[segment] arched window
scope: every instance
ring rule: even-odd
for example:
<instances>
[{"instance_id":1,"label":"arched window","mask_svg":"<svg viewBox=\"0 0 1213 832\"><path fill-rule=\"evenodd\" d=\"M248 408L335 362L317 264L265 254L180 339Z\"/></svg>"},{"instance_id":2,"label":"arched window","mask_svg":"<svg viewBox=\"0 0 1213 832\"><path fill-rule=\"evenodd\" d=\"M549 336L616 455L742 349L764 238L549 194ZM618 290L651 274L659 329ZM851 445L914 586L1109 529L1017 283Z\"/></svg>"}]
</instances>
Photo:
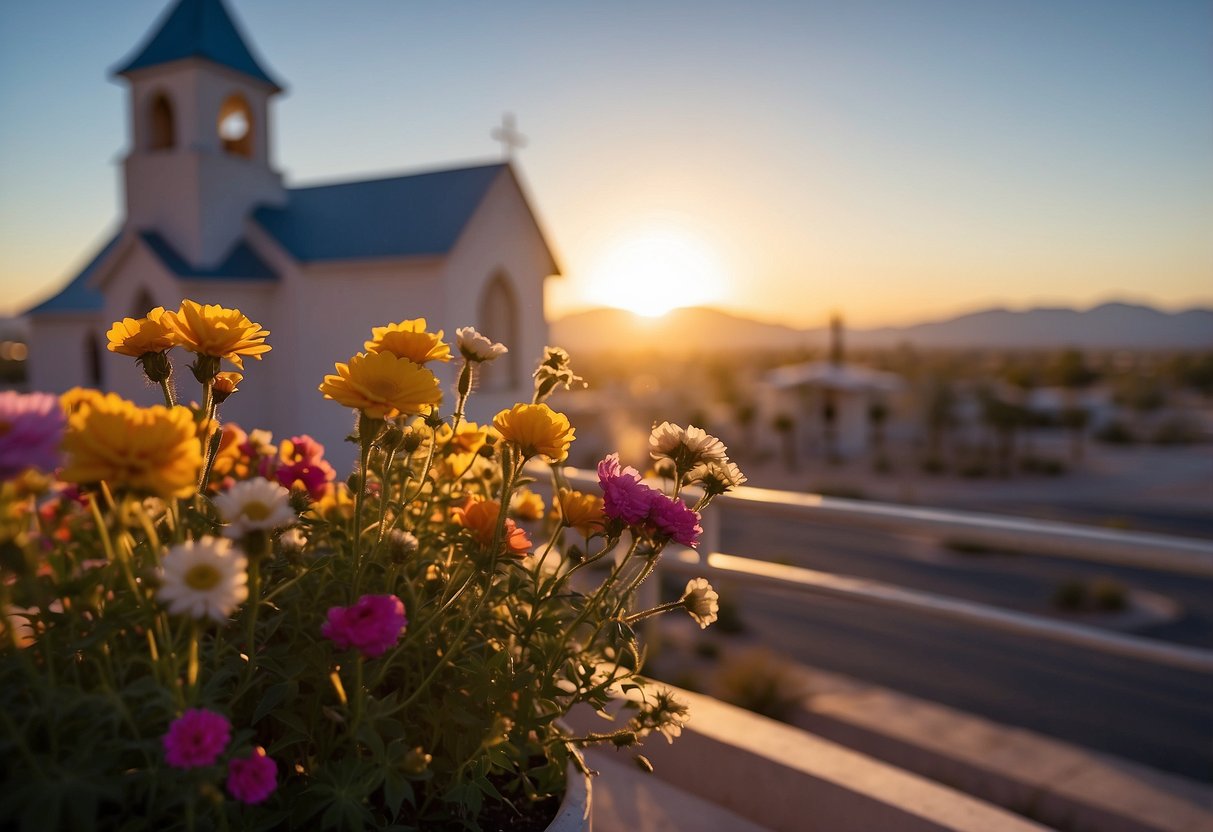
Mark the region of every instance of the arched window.
<instances>
[{"instance_id":1,"label":"arched window","mask_svg":"<svg viewBox=\"0 0 1213 832\"><path fill-rule=\"evenodd\" d=\"M491 278L480 299L477 329L488 338L505 344L510 351L495 361L482 365L482 388L489 390L507 390L516 388L519 383L519 334L518 305L513 288L505 274L499 272Z\"/></svg>"},{"instance_id":2,"label":"arched window","mask_svg":"<svg viewBox=\"0 0 1213 832\"><path fill-rule=\"evenodd\" d=\"M252 112L245 98L238 94L233 94L226 99L219 111L217 128L224 150L231 154L251 158L253 154L253 126Z\"/></svg>"},{"instance_id":3,"label":"arched window","mask_svg":"<svg viewBox=\"0 0 1213 832\"><path fill-rule=\"evenodd\" d=\"M162 92L154 96L151 103L149 113L149 121L148 146L150 150L166 150L175 147L175 122L173 108L167 95Z\"/></svg>"},{"instance_id":4,"label":"arched window","mask_svg":"<svg viewBox=\"0 0 1213 832\"><path fill-rule=\"evenodd\" d=\"M103 388L104 380L103 356L105 351L101 344L101 340L98 334L94 332L90 332L85 335L84 353L87 384L92 387Z\"/></svg>"},{"instance_id":5,"label":"arched window","mask_svg":"<svg viewBox=\"0 0 1213 832\"><path fill-rule=\"evenodd\" d=\"M141 288L136 295L130 317L137 319L143 318L147 316L149 311L156 306L154 299L150 293L146 288Z\"/></svg>"}]
</instances>

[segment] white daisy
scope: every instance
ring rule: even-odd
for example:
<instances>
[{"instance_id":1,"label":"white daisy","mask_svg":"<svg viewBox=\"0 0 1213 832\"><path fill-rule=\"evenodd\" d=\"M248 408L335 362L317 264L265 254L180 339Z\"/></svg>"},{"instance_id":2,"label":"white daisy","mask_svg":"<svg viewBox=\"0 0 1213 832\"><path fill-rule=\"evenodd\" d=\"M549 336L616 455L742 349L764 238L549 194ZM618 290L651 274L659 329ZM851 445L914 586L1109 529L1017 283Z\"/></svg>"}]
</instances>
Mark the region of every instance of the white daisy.
<instances>
[{"instance_id":1,"label":"white daisy","mask_svg":"<svg viewBox=\"0 0 1213 832\"><path fill-rule=\"evenodd\" d=\"M158 571L161 583L157 598L168 605L170 613L200 619L208 617L219 623L226 621L238 605L248 598L247 559L226 540L210 537L205 537L198 541L188 541L172 548L165 555Z\"/></svg>"},{"instance_id":2,"label":"white daisy","mask_svg":"<svg viewBox=\"0 0 1213 832\"><path fill-rule=\"evenodd\" d=\"M463 327L456 330L457 347L465 359L474 362L485 362L494 360L508 352L508 348L500 343L495 343L472 327Z\"/></svg>"},{"instance_id":3,"label":"white daisy","mask_svg":"<svg viewBox=\"0 0 1213 832\"><path fill-rule=\"evenodd\" d=\"M301 531L297 528L290 528L283 532L278 539L281 550L285 553L291 554L301 552L307 544L307 539Z\"/></svg>"},{"instance_id":4,"label":"white daisy","mask_svg":"<svg viewBox=\"0 0 1213 832\"><path fill-rule=\"evenodd\" d=\"M259 477L246 481L237 483L226 491L216 496L213 502L222 519L228 524L223 532L225 536L237 539L252 531L268 531L293 525L298 520L290 504L290 492L277 483Z\"/></svg>"},{"instance_id":5,"label":"white daisy","mask_svg":"<svg viewBox=\"0 0 1213 832\"><path fill-rule=\"evenodd\" d=\"M727 460L712 460L695 465L688 473L683 481L688 484L700 483L706 492L711 495L723 494L743 484L747 479L735 463Z\"/></svg>"},{"instance_id":6,"label":"white daisy","mask_svg":"<svg viewBox=\"0 0 1213 832\"><path fill-rule=\"evenodd\" d=\"M719 595L705 578L697 578L689 581L681 601L688 612L703 630L717 620L719 609Z\"/></svg>"},{"instance_id":7,"label":"white daisy","mask_svg":"<svg viewBox=\"0 0 1213 832\"><path fill-rule=\"evenodd\" d=\"M671 459L681 470L687 470L700 463L714 460L727 461L727 449L719 439L692 425L685 429L668 421L654 427L649 438L650 453L654 460Z\"/></svg>"}]
</instances>

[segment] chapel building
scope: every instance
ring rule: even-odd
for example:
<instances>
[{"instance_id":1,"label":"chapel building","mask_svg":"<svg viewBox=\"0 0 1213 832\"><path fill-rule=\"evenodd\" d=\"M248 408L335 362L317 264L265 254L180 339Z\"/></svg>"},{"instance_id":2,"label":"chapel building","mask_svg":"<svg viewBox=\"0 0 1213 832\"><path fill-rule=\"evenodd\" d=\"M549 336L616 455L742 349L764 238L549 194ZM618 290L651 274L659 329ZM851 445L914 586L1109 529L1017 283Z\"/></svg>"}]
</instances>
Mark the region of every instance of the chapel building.
<instances>
[{"instance_id":1,"label":"chapel building","mask_svg":"<svg viewBox=\"0 0 1213 832\"><path fill-rule=\"evenodd\" d=\"M453 344L455 327L471 325L510 348L509 355L485 367L470 416L483 420L511 402L530 400L530 371L548 340L543 299L544 282L559 269L511 163L460 166L392 177L300 187L288 187L272 161L272 100L284 90L250 48L222 0L177 0L143 45L114 71L128 84L131 145L122 162L125 210L112 237L65 287L27 312L31 325L30 388L58 393L78 384L115 391L143 405L160 402L158 389L147 386L131 358L107 352L106 331L116 319L144 316L154 306L175 309L183 298L237 308L271 332L264 361L245 360L245 381L221 414L247 428L268 428L279 438L306 431L327 445L336 462L352 460L353 447L341 441L353 426L349 410L323 399L316 387L335 364L362 350L372 327L423 316ZM191 355L173 350L178 386L185 397L199 395L187 368ZM450 407L454 367L438 368Z\"/></svg>"}]
</instances>

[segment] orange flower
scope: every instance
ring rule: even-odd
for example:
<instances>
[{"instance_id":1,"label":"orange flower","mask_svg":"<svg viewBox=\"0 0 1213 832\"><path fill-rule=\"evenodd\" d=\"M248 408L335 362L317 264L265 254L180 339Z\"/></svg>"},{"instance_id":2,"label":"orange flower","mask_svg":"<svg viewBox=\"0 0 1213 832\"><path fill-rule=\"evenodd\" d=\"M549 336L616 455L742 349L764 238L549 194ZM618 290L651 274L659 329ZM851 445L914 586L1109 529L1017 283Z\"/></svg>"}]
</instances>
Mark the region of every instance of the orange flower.
<instances>
[{"instance_id":1,"label":"orange flower","mask_svg":"<svg viewBox=\"0 0 1213 832\"><path fill-rule=\"evenodd\" d=\"M485 500L470 495L464 505L453 510L453 518L457 524L469 530L476 541L485 546L491 545L494 537L501 512L500 502L493 500ZM504 545L506 554L516 557L523 557L531 550L532 544L525 531L517 526L512 520L506 519L504 529Z\"/></svg>"},{"instance_id":2,"label":"orange flower","mask_svg":"<svg viewBox=\"0 0 1213 832\"><path fill-rule=\"evenodd\" d=\"M569 446L574 439L574 431L565 415L554 411L545 404L517 404L509 410L499 411L492 423L505 440L515 444L526 458L540 454L552 462L560 462L567 458Z\"/></svg>"},{"instance_id":3,"label":"orange flower","mask_svg":"<svg viewBox=\"0 0 1213 832\"><path fill-rule=\"evenodd\" d=\"M164 319L166 313L163 307L156 307L150 311L146 317L138 319L126 318L113 324L107 334L109 351L137 358L149 353L166 351L177 344L172 327Z\"/></svg>"},{"instance_id":4,"label":"orange flower","mask_svg":"<svg viewBox=\"0 0 1213 832\"><path fill-rule=\"evenodd\" d=\"M216 376L213 383L213 394L217 403L222 403L235 392L238 392L238 385L243 379L243 374L236 372L220 372Z\"/></svg>"},{"instance_id":5,"label":"orange flower","mask_svg":"<svg viewBox=\"0 0 1213 832\"><path fill-rule=\"evenodd\" d=\"M264 342L269 332L237 310L214 305L202 305L187 299L182 301L179 311L175 313L165 313L161 320L172 330L176 344L194 353L227 359L239 369L243 369L243 355L259 359L272 348Z\"/></svg>"},{"instance_id":6,"label":"orange flower","mask_svg":"<svg viewBox=\"0 0 1213 832\"><path fill-rule=\"evenodd\" d=\"M211 469L212 481L220 481L229 474L242 477L247 476L248 466L242 447L248 440L247 434L236 424L231 421L222 425L220 443Z\"/></svg>"},{"instance_id":7,"label":"orange flower","mask_svg":"<svg viewBox=\"0 0 1213 832\"><path fill-rule=\"evenodd\" d=\"M442 341L443 331L439 330L436 334L426 331L426 318L418 318L404 321L384 327L375 327L372 331L373 340L365 341L364 348L370 353L387 352L421 365L433 360L442 361L450 361L451 353L449 345Z\"/></svg>"},{"instance_id":8,"label":"orange flower","mask_svg":"<svg viewBox=\"0 0 1213 832\"><path fill-rule=\"evenodd\" d=\"M441 389L438 381L432 372L406 359L398 357L388 352L355 355L348 364L335 364L338 375L326 375L319 389L328 398L348 407L358 409L371 418L382 419L404 413L428 413L441 402Z\"/></svg>"}]
</instances>

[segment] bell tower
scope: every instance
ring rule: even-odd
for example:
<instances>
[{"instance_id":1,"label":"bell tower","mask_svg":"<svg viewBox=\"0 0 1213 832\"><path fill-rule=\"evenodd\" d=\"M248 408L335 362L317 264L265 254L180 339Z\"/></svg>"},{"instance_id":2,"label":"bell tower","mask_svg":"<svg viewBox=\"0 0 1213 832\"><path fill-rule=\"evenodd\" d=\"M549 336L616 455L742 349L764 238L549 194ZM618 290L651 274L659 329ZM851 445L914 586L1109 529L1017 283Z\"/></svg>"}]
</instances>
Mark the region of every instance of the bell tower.
<instances>
[{"instance_id":1,"label":"bell tower","mask_svg":"<svg viewBox=\"0 0 1213 832\"><path fill-rule=\"evenodd\" d=\"M283 88L262 68L221 0L176 0L147 41L114 72L128 82L131 145L123 163L127 227L159 233L190 264L201 269L218 264L241 238L245 218L260 204L280 205L286 200L280 174L271 165L269 103Z\"/></svg>"}]
</instances>

